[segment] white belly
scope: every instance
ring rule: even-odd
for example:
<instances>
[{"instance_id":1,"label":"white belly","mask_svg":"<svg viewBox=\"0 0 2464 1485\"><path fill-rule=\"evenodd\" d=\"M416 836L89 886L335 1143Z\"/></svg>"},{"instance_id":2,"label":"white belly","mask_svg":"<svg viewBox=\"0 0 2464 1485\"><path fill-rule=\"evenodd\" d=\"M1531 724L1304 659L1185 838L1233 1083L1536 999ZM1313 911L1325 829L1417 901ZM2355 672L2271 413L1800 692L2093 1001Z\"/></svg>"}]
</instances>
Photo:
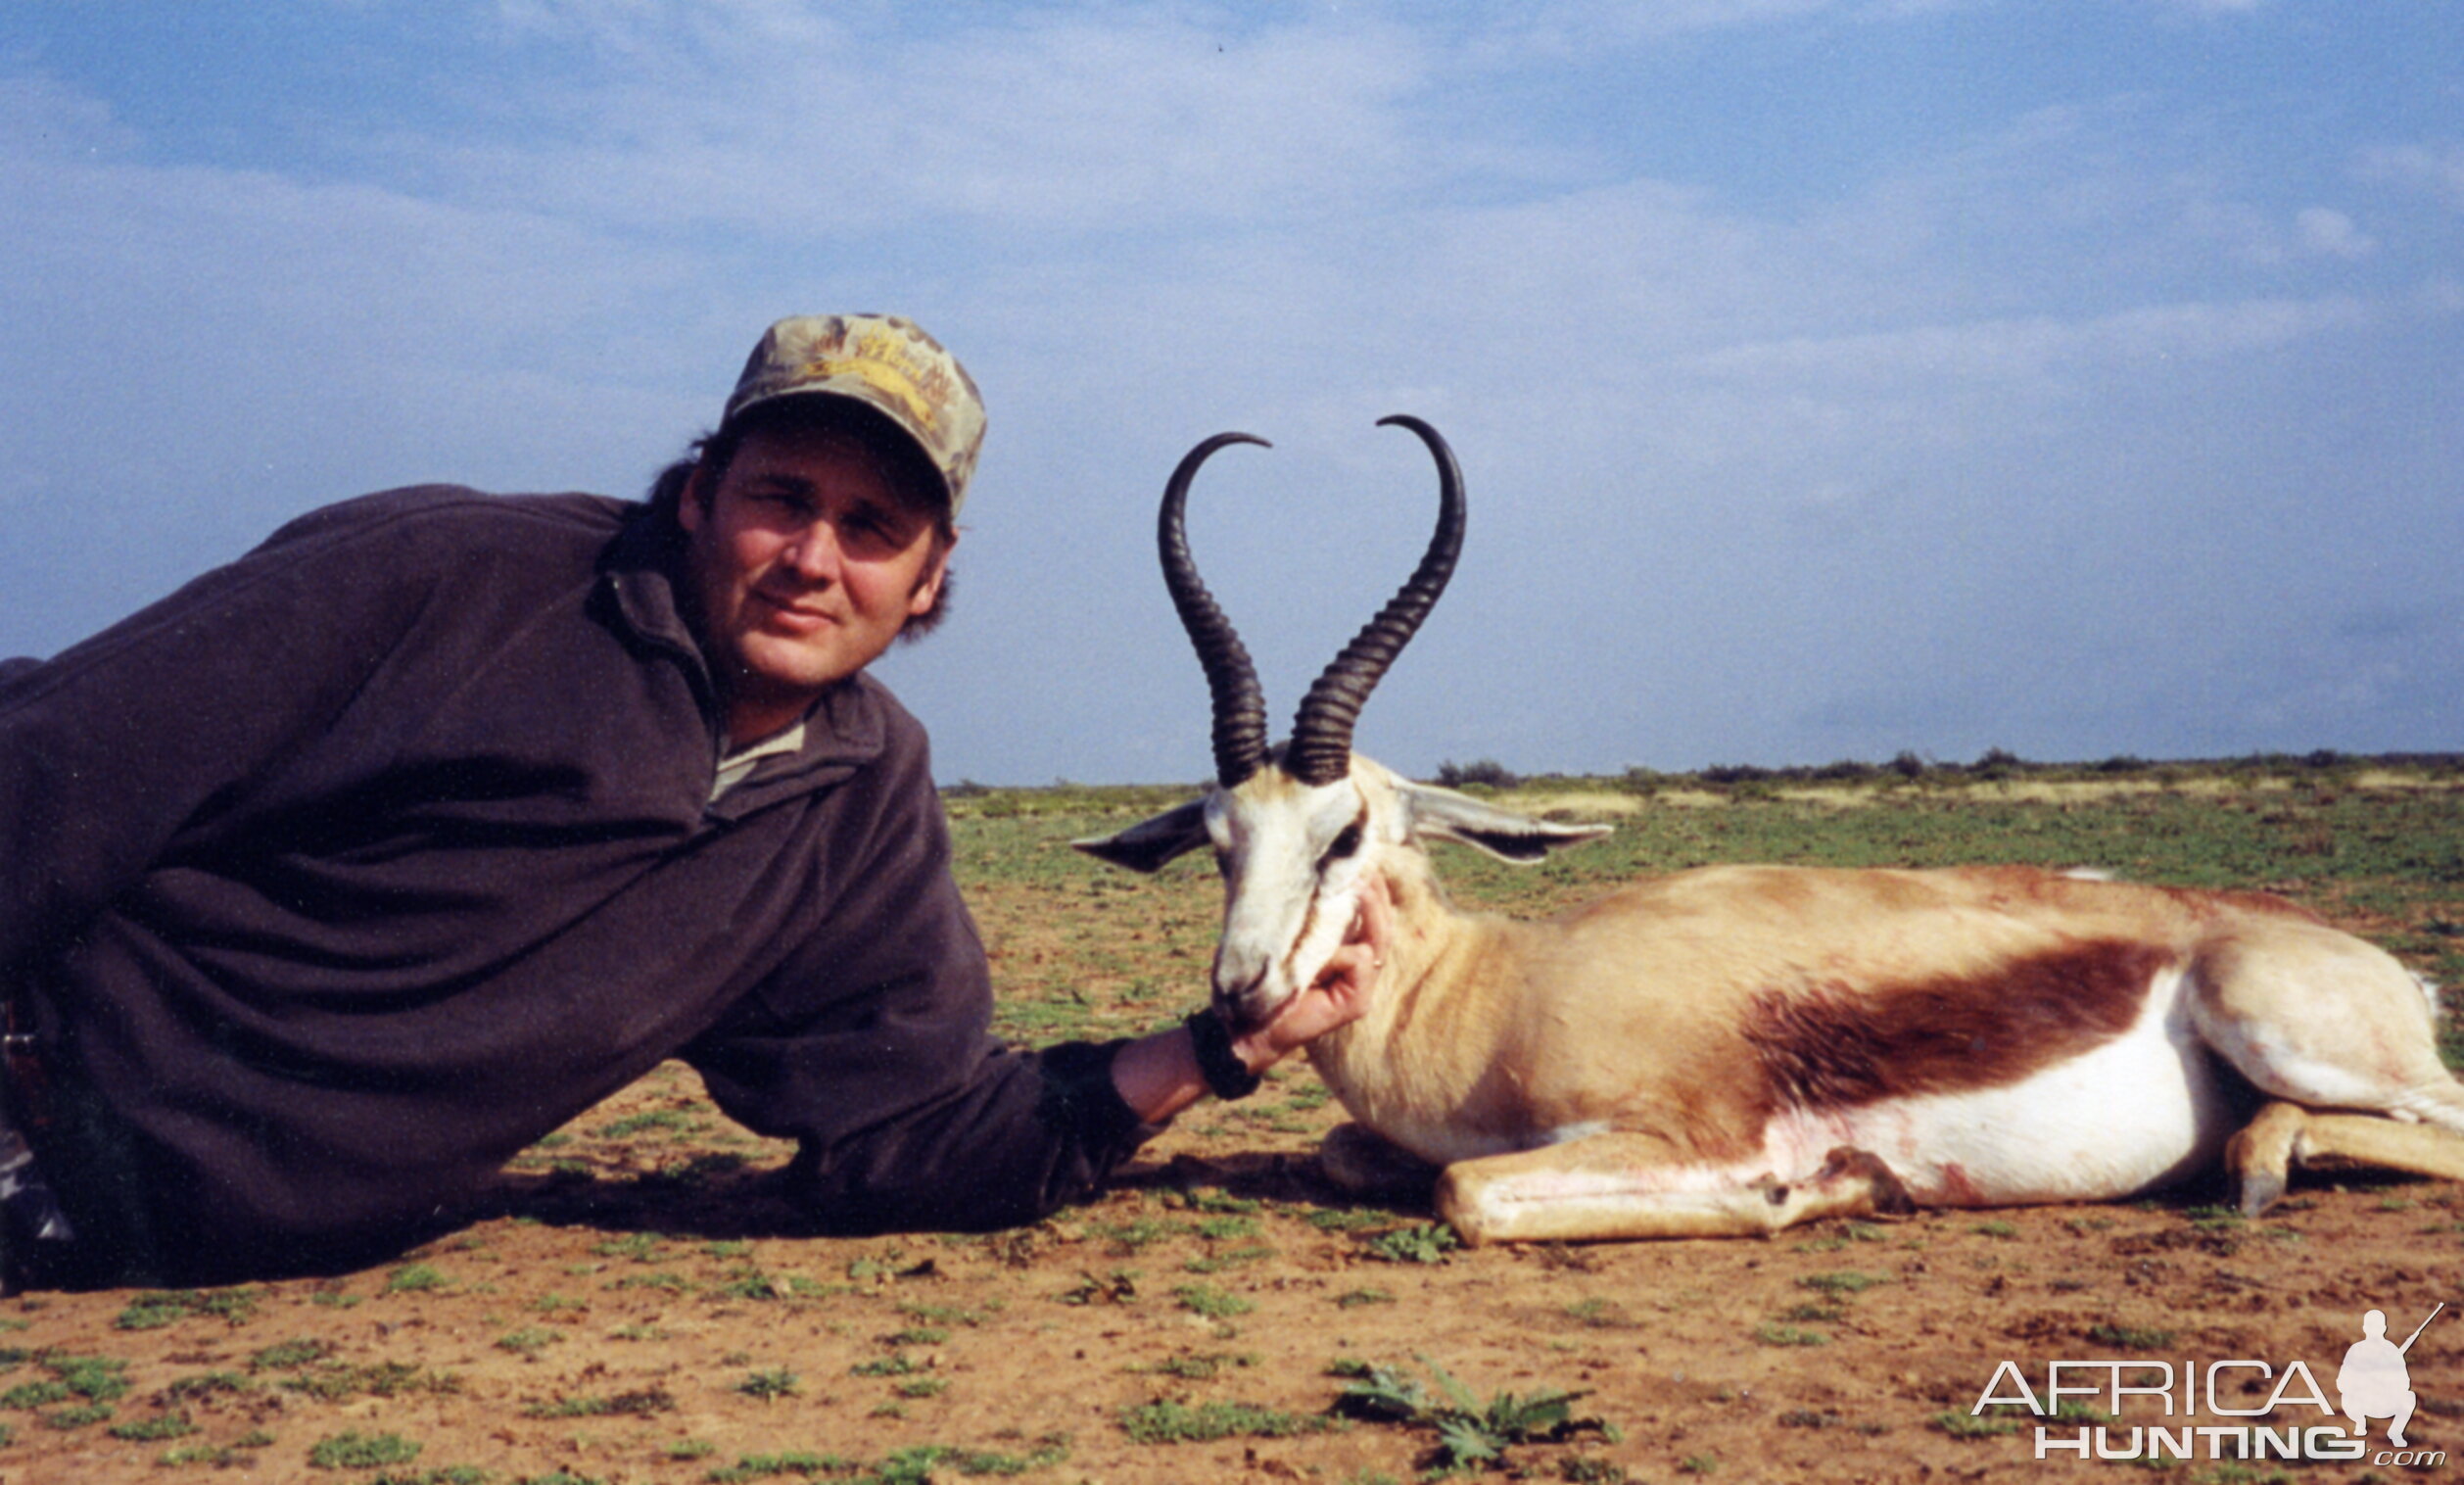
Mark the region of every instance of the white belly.
<instances>
[{"instance_id":1,"label":"white belly","mask_svg":"<svg viewBox=\"0 0 2464 1485\"><path fill-rule=\"evenodd\" d=\"M1849 1110L1782 1115L1765 1128L1765 1151L1773 1174L1791 1180L1811 1174L1834 1145L1851 1144L1880 1157L1921 1205L1973 1206L2114 1198L2161 1185L2214 1160L2231 1129L2217 1072L2189 1024L2184 975L2169 971L2154 984L2140 1018L2118 1037L2014 1084L1905 1098Z\"/></svg>"}]
</instances>

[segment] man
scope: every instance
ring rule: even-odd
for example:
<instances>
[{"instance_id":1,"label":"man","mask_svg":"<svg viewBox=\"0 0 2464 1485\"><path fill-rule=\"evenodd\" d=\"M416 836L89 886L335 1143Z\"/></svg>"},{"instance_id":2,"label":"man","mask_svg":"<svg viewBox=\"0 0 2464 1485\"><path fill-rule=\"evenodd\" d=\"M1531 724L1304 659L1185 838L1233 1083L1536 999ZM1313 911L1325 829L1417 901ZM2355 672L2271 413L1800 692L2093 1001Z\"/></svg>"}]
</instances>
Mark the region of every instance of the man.
<instances>
[{"instance_id":1,"label":"man","mask_svg":"<svg viewBox=\"0 0 2464 1485\"><path fill-rule=\"evenodd\" d=\"M11 1132L0 1138L0 1205L12 1218L12 1262L43 1283L193 1283L368 1263L447 1222L508 1157L673 1055L695 1066L724 1111L758 1131L800 1141L787 1179L818 1228L851 1230L1010 1225L1080 1196L1208 1086L1235 1095L1296 1045L1359 1014L1387 928L1382 902L1321 984L1271 1025L1235 1038L1208 1016L1144 1040L1016 1052L991 1041L985 958L955 888L922 730L864 670L897 637L936 621L984 416L967 372L913 323L889 316L808 316L780 321L758 344L718 427L639 504L581 495L500 498L446 486L391 491L309 513L238 561L48 662L0 666L0 985L8 991Z\"/></svg>"}]
</instances>

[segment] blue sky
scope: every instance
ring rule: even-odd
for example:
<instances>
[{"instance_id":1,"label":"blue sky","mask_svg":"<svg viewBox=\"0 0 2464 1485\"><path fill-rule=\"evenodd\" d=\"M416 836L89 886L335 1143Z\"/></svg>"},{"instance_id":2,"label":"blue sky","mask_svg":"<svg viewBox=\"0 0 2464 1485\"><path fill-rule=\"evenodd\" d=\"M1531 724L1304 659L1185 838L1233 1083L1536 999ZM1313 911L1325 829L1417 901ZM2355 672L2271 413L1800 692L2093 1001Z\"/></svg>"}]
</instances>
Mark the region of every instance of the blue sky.
<instances>
[{"instance_id":1,"label":"blue sky","mask_svg":"<svg viewBox=\"0 0 2464 1485\"><path fill-rule=\"evenodd\" d=\"M1415 411L1453 440L1472 491L1472 531L1456 584L1362 718L1363 749L1423 776L1446 759L1587 771L2013 751L2049 759L2464 747L2464 8L2440 1L1540 0L1521 5L1013 5L519 0L190 0L166 6L14 5L0 15L0 654L56 651L326 501L403 482L632 493L711 418L759 328L783 312L884 309L913 314L959 352L987 393L992 429L959 554L958 616L883 672L932 729L945 781L1193 780L1208 772L1204 689L1154 570L1154 501L1182 450L1226 427L1275 441L1218 456L1192 502L1200 562L1256 655L1278 716L1409 567L1433 510L1426 456L1377 416Z\"/></svg>"}]
</instances>

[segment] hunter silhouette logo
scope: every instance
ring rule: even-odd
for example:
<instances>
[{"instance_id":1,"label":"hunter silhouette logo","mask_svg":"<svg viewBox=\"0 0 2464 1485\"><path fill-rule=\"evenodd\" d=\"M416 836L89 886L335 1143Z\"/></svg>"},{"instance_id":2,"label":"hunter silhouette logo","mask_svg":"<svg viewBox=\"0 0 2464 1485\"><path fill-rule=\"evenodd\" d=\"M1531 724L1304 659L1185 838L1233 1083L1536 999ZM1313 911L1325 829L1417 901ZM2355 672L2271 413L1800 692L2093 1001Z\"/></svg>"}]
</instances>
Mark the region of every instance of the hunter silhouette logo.
<instances>
[{"instance_id":1,"label":"hunter silhouette logo","mask_svg":"<svg viewBox=\"0 0 2464 1485\"><path fill-rule=\"evenodd\" d=\"M2405 1354L2445 1305L2441 1301L2400 1346L2386 1340L2386 1315L2373 1308L2363 1316L2363 1339L2349 1347L2337 1376L2343 1414L2351 1419L2356 1437L2367 1437L2367 1418L2389 1417L2388 1442L2398 1449L2406 1447L2403 1428L2415 1409L2417 1398L2410 1386Z\"/></svg>"},{"instance_id":2,"label":"hunter silhouette logo","mask_svg":"<svg viewBox=\"0 0 2464 1485\"><path fill-rule=\"evenodd\" d=\"M2173 1362L2143 1359L2064 1360L2046 1363L2040 1392L2017 1362L2002 1361L1969 1412L1972 1417L1991 1408L2023 1406L2036 1417L2033 1457L2143 1461L2161 1468L2172 1461L2347 1461L2418 1467L2444 1465L2445 1451L2411 1449L2403 1431L2418 1406L2408 1367L2408 1351L2446 1307L2440 1300L2400 1344L2388 1338L2386 1312L2374 1308L2361 1317L2362 1338L2347 1347L2335 1376L2335 1404L2304 1360L2280 1365L2251 1358ZM2373 1454L2366 1440L2373 1419L2387 1419L2386 1447ZM2143 1421L2124 1421L2125 1408Z\"/></svg>"}]
</instances>

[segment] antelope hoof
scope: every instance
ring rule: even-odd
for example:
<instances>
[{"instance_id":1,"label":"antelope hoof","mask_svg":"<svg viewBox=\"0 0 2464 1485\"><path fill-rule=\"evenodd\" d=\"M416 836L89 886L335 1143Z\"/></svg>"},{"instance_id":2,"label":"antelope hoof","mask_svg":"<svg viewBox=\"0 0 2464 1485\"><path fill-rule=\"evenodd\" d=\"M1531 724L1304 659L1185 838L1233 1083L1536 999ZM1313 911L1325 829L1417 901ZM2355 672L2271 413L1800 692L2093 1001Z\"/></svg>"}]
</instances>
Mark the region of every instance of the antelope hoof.
<instances>
[{"instance_id":1,"label":"antelope hoof","mask_svg":"<svg viewBox=\"0 0 2464 1485\"><path fill-rule=\"evenodd\" d=\"M2274 1206L2285 1194L2287 1187L2287 1173L2283 1170L2251 1169L2243 1172L2238 1206L2240 1214L2246 1219L2256 1218Z\"/></svg>"},{"instance_id":2,"label":"antelope hoof","mask_svg":"<svg viewBox=\"0 0 2464 1485\"><path fill-rule=\"evenodd\" d=\"M1851 1146L1838 1146L1828 1152L1824 1166L1815 1178L1820 1185L1845 1179L1861 1180L1870 1192L1873 1215L1891 1217L1912 1216L1918 1208L1896 1175L1883 1161L1870 1152Z\"/></svg>"}]
</instances>

